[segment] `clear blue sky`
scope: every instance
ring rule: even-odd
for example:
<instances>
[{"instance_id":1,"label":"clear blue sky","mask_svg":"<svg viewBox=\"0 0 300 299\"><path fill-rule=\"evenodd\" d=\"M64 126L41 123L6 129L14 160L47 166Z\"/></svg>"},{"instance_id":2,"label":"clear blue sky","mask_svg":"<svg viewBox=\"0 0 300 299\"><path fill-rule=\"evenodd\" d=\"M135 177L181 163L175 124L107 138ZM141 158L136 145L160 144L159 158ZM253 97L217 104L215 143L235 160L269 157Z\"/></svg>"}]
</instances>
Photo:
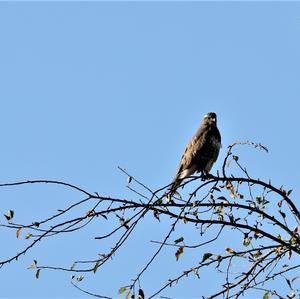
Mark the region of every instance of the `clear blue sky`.
<instances>
[{"instance_id":1,"label":"clear blue sky","mask_svg":"<svg viewBox=\"0 0 300 299\"><path fill-rule=\"evenodd\" d=\"M294 189L295 198L300 195L299 180L300 42L300 3L294 2L54 2L12 2L0 2L0 119L1 135L0 182L8 182L29 179L55 179L69 182L104 195L128 196L125 177L116 169L119 164L154 189L167 184L173 177L184 146L197 128L203 115L210 110L217 113L223 146L219 159L213 169L213 174L220 168L227 146L234 141L247 139L265 144L270 148L270 155L245 149L243 158L253 175ZM2 268L0 272L1 290L0 297L83 297L68 283L69 273L42 272L39 280L26 268L34 258L44 264L61 264L68 266L76 258L93 258L102 250L92 238L101 227L94 226L82 236L66 236L67 243L61 237L42 243L18 262ZM15 209L17 221L29 222L52 214L56 208L62 208L78 199L78 194L41 186L0 190L1 215L9 209ZM138 253L146 246L148 255L157 247L147 242L153 230L150 222L140 230L130 250L124 250L104 274L87 278L85 284L92 291L115 296L119 287L127 284L140 268ZM12 232L1 232L1 259L24 245ZM145 290L151 289L151 281L157 280L157 271L174 267L173 251L169 251L172 258L161 259L144 281ZM191 289L192 282L184 282L181 290L173 288L168 294L180 297L198 295L209 286L200 283ZM172 274L164 273L161 283L193 262L186 257ZM122 275L122 269L132 269L131 276ZM156 229L164 230L162 222Z\"/></svg>"}]
</instances>

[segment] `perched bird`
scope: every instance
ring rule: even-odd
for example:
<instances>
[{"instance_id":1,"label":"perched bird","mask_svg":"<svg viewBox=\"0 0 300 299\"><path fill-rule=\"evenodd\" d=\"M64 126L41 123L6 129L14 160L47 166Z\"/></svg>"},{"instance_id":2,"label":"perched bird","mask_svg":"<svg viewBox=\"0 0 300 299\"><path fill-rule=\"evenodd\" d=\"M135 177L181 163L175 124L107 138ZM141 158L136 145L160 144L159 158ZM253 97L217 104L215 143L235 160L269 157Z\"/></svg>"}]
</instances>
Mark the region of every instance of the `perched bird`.
<instances>
[{"instance_id":1,"label":"perched bird","mask_svg":"<svg viewBox=\"0 0 300 299\"><path fill-rule=\"evenodd\" d=\"M209 174L210 170L217 159L221 145L221 136L219 131L217 127L217 115L213 112L209 112L204 116L200 126L196 133L187 145L183 154L174 179L169 190L172 196L176 191L176 190L184 179L189 176L196 172L200 172L204 175Z\"/></svg>"}]
</instances>

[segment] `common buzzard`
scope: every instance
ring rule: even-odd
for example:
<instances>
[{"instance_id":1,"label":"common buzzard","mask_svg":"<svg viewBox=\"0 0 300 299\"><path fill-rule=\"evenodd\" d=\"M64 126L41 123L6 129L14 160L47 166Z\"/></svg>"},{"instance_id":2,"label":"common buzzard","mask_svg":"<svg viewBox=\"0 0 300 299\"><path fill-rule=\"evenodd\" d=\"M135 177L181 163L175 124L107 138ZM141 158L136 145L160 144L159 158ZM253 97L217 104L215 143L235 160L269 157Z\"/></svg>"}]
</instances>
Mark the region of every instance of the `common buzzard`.
<instances>
[{"instance_id":1,"label":"common buzzard","mask_svg":"<svg viewBox=\"0 0 300 299\"><path fill-rule=\"evenodd\" d=\"M200 172L204 175L208 175L214 163L217 159L221 145L221 136L219 131L217 127L217 118L215 112L209 112L204 116L200 126L196 133L187 145L183 154L174 179L170 188L170 195L174 194L176 190L184 179L189 176L196 172Z\"/></svg>"}]
</instances>

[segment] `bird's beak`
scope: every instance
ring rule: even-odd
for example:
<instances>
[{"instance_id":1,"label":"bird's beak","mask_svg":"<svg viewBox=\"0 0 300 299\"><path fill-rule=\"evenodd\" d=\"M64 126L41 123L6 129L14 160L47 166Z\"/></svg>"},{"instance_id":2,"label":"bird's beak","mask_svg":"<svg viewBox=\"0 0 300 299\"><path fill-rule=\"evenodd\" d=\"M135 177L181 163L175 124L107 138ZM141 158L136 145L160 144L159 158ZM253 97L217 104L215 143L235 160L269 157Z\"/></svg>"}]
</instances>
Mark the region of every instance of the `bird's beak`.
<instances>
[{"instance_id":1,"label":"bird's beak","mask_svg":"<svg viewBox=\"0 0 300 299\"><path fill-rule=\"evenodd\" d=\"M216 122L216 118L212 118L212 121L215 122Z\"/></svg>"}]
</instances>

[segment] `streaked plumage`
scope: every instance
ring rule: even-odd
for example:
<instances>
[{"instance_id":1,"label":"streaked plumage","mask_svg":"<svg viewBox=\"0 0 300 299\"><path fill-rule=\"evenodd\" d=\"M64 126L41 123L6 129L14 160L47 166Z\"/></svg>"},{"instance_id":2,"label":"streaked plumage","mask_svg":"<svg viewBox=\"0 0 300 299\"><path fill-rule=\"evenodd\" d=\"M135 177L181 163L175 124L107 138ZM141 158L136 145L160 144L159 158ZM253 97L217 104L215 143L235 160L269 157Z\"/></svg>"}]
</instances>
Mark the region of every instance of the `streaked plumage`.
<instances>
[{"instance_id":1,"label":"streaked plumage","mask_svg":"<svg viewBox=\"0 0 300 299\"><path fill-rule=\"evenodd\" d=\"M174 179L170 189L170 193L173 194L181 183L183 179L191 175L196 172L201 172L204 174L208 174L217 159L221 145L221 136L219 131L217 127L217 122L216 113L210 112L204 116L200 126L196 133L187 145L183 154Z\"/></svg>"}]
</instances>

